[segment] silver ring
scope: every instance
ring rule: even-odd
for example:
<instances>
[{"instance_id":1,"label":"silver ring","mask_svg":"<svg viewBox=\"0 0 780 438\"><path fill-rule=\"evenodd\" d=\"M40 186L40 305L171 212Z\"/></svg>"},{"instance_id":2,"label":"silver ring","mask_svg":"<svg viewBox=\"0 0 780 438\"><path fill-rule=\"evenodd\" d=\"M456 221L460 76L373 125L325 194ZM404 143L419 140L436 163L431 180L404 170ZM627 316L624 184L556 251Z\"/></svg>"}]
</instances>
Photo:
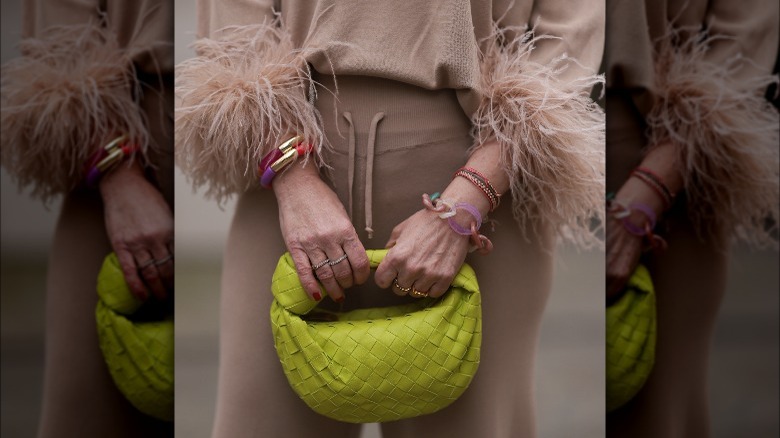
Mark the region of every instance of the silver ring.
<instances>
[{"instance_id":1,"label":"silver ring","mask_svg":"<svg viewBox=\"0 0 780 438\"><path fill-rule=\"evenodd\" d=\"M139 265L138 268L139 271L144 269L156 263L154 259L151 259Z\"/></svg>"},{"instance_id":2,"label":"silver ring","mask_svg":"<svg viewBox=\"0 0 780 438\"><path fill-rule=\"evenodd\" d=\"M347 259L347 255L346 253L336 259L331 261L328 261L328 265L333 266Z\"/></svg>"},{"instance_id":3,"label":"silver ring","mask_svg":"<svg viewBox=\"0 0 780 438\"><path fill-rule=\"evenodd\" d=\"M173 255L171 254L170 254L162 259L154 261L154 264L158 266L163 264L173 259Z\"/></svg>"},{"instance_id":4,"label":"silver ring","mask_svg":"<svg viewBox=\"0 0 780 438\"><path fill-rule=\"evenodd\" d=\"M328 259L326 258L325 260L312 266L312 270L315 271L320 268L330 263L330 259Z\"/></svg>"}]
</instances>

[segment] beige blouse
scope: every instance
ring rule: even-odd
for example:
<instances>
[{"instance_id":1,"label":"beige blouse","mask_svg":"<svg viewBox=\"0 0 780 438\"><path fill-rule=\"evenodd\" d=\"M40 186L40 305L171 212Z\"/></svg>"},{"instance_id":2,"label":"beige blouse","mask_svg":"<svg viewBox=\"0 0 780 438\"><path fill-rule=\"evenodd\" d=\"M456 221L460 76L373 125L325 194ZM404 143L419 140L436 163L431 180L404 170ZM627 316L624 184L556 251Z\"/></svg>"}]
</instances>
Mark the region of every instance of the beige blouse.
<instances>
[{"instance_id":1,"label":"beige blouse","mask_svg":"<svg viewBox=\"0 0 780 438\"><path fill-rule=\"evenodd\" d=\"M778 201L778 157L780 118L777 111L764 97L769 85L779 79L771 74L778 52L778 31L780 16L780 4L775 0L754 0L738 2L727 0L652 1L634 0L608 1L607 92L629 98L647 125L647 146L670 141L678 147L680 171L683 175L690 216L701 232L724 227L737 237L758 246L777 245Z\"/></svg>"},{"instance_id":2,"label":"beige blouse","mask_svg":"<svg viewBox=\"0 0 780 438\"><path fill-rule=\"evenodd\" d=\"M24 2L22 40L20 44L21 56L2 65L2 164L22 186L33 185L33 194L45 198L73 190L83 180L85 163L107 138L121 132L126 133L140 146L145 159L158 169L172 173L171 129L172 101L171 97L173 64L173 5L171 1L149 0L132 1L112 0L30 0ZM158 172L158 180L169 200L172 195L172 179L164 172Z\"/></svg>"},{"instance_id":3,"label":"beige blouse","mask_svg":"<svg viewBox=\"0 0 780 438\"><path fill-rule=\"evenodd\" d=\"M207 185L210 194L221 198L257 185L256 164L291 127L321 147L325 146L308 81L311 68L322 74L373 76L404 82L428 89L454 89L465 114L472 118L476 145L494 136L505 151L504 167L510 175L516 216L522 221L544 219L561 228L579 231L567 234L580 243L594 243L588 224L593 216L600 216L603 193L603 113L588 97L591 87L601 79L595 75L601 60L604 37L604 4L598 0L571 2L560 0L446 0L434 2L409 1L333 0L301 1L199 0L199 40L194 44L198 56L177 66L177 162L196 185Z\"/></svg>"}]
</instances>

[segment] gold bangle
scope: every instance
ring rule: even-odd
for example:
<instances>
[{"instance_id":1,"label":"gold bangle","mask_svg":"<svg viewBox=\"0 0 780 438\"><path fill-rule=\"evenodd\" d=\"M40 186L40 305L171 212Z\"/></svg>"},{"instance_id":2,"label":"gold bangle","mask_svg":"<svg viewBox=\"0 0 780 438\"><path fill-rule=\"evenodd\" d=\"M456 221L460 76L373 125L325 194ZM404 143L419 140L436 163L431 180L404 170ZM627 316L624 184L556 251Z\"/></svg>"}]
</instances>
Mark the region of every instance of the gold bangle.
<instances>
[{"instance_id":1,"label":"gold bangle","mask_svg":"<svg viewBox=\"0 0 780 438\"><path fill-rule=\"evenodd\" d=\"M289 150L295 147L296 145L304 140L304 137L301 135L297 135L280 144L277 148L286 154Z\"/></svg>"},{"instance_id":2,"label":"gold bangle","mask_svg":"<svg viewBox=\"0 0 780 438\"><path fill-rule=\"evenodd\" d=\"M104 146L104 150L108 151L109 152L113 149L118 146L127 139L127 135L121 135L110 142Z\"/></svg>"},{"instance_id":3,"label":"gold bangle","mask_svg":"<svg viewBox=\"0 0 780 438\"><path fill-rule=\"evenodd\" d=\"M121 148L112 151L95 166L101 173L105 172L107 169L111 168L116 164L121 161L124 154Z\"/></svg>"},{"instance_id":4,"label":"gold bangle","mask_svg":"<svg viewBox=\"0 0 780 438\"><path fill-rule=\"evenodd\" d=\"M293 162L297 157L298 151L294 148L284 153L284 155L270 165L271 169L276 173L280 172L283 169Z\"/></svg>"}]
</instances>

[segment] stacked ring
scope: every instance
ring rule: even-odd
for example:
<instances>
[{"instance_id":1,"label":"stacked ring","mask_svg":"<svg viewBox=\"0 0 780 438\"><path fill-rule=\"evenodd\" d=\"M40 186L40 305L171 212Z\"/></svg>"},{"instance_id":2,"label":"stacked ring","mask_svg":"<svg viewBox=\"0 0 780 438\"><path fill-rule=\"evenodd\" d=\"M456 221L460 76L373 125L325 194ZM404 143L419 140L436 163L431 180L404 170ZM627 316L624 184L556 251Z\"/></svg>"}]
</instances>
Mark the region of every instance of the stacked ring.
<instances>
[{"instance_id":1,"label":"stacked ring","mask_svg":"<svg viewBox=\"0 0 780 438\"><path fill-rule=\"evenodd\" d=\"M333 266L347 259L347 255L346 253L334 260L329 260L328 263L331 266Z\"/></svg>"},{"instance_id":2,"label":"stacked ring","mask_svg":"<svg viewBox=\"0 0 780 438\"><path fill-rule=\"evenodd\" d=\"M325 260L312 266L312 270L315 271L320 268L331 262L329 258L328 260L327 257Z\"/></svg>"}]
</instances>

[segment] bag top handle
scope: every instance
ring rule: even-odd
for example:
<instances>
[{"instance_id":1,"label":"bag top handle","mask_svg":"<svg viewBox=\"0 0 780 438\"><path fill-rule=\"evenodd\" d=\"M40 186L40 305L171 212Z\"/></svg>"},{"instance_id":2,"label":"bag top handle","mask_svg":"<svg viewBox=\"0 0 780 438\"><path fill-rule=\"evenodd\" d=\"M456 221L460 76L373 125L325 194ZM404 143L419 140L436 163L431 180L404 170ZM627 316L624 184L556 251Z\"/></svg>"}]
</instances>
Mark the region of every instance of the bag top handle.
<instances>
[{"instance_id":1,"label":"bag top handle","mask_svg":"<svg viewBox=\"0 0 780 438\"><path fill-rule=\"evenodd\" d=\"M294 262L290 254L286 252L280 259L274 272L271 287L273 295L280 305L292 313L303 315L315 308L318 303L310 298L303 287L297 274ZM468 264L464 263L453 280L451 287L461 288L471 293L479 293L479 289L474 271ZM366 251L371 269L376 269L388 253L389 249L370 249ZM321 285L323 296L327 295Z\"/></svg>"}]
</instances>

